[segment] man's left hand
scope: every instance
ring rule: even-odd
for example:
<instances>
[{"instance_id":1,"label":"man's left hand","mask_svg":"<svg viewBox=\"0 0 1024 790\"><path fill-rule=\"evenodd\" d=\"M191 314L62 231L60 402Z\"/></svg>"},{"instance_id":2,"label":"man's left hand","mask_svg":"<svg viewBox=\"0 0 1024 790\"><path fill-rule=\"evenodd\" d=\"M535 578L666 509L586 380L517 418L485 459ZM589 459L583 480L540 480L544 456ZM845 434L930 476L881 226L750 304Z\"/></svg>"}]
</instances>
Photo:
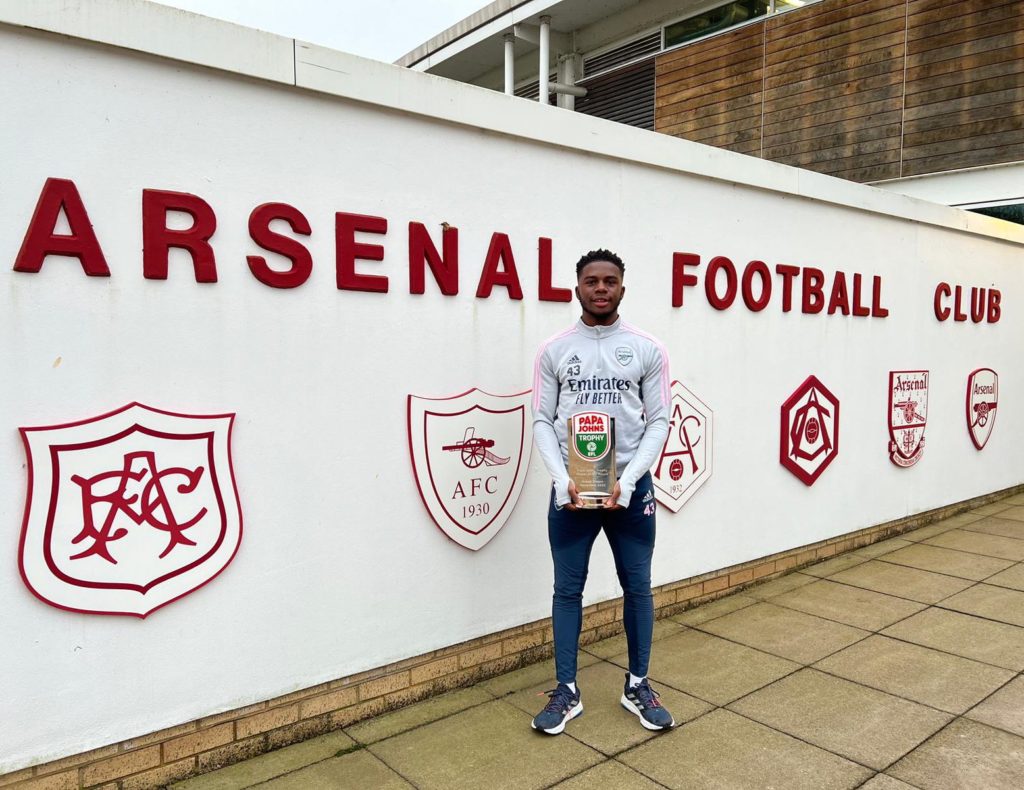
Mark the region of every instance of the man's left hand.
<instances>
[{"instance_id":1,"label":"man's left hand","mask_svg":"<svg viewBox=\"0 0 1024 790\"><path fill-rule=\"evenodd\" d=\"M613 510L621 509L623 507L617 503L621 493L621 488L619 482L616 480L612 493L605 501L603 507L604 509Z\"/></svg>"}]
</instances>

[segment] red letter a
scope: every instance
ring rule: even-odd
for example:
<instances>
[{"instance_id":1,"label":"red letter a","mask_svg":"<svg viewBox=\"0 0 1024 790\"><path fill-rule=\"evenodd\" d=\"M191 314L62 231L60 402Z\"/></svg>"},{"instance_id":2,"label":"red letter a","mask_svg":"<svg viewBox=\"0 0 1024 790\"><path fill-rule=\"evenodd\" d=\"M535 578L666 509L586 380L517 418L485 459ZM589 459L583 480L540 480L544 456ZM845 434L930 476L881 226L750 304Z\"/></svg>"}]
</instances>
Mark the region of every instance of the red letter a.
<instances>
[{"instance_id":1,"label":"red letter a","mask_svg":"<svg viewBox=\"0 0 1024 790\"><path fill-rule=\"evenodd\" d=\"M86 274L92 276L109 276L110 272L82 200L74 183L67 179L47 178L13 267L15 271L38 273L47 255L58 255L78 258ZM55 228L62 208L67 219L71 234L55 234Z\"/></svg>"},{"instance_id":2,"label":"red letter a","mask_svg":"<svg viewBox=\"0 0 1024 790\"><path fill-rule=\"evenodd\" d=\"M486 256L484 265L476 294L477 298L488 298L495 285L507 287L509 298L517 300L523 299L523 293L518 276L509 238L505 233L495 232L492 236ZM503 269L499 268L502 263L506 264Z\"/></svg>"}]
</instances>

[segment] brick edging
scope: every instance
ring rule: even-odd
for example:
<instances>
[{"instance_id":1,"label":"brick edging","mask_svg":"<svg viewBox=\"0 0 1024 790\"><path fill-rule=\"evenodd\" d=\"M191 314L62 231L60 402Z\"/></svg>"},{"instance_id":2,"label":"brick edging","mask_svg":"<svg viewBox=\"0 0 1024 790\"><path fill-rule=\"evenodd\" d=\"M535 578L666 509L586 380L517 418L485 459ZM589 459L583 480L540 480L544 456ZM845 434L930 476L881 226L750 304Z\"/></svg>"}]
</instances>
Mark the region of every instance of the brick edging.
<instances>
[{"instance_id":1,"label":"brick edging","mask_svg":"<svg viewBox=\"0 0 1024 790\"><path fill-rule=\"evenodd\" d=\"M105 790L147 790L250 758L273 749L304 740L456 688L467 686L552 656L552 634L549 617L231 711L210 716L94 750L0 776L0 789L23 790L98 788ZM841 553L892 537L1008 496L1024 491L1024 483L1013 487L654 588L655 617L663 618ZM621 597L585 608L581 644L585 645L623 633Z\"/></svg>"}]
</instances>

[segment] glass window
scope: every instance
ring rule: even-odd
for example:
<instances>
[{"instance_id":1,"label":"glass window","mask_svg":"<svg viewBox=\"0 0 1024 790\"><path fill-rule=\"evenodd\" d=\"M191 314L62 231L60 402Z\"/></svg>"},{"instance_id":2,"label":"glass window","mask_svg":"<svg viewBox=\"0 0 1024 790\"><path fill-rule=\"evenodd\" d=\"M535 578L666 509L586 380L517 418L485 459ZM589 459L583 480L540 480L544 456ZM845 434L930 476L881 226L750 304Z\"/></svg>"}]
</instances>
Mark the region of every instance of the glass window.
<instances>
[{"instance_id":1,"label":"glass window","mask_svg":"<svg viewBox=\"0 0 1024 790\"><path fill-rule=\"evenodd\" d=\"M1016 204L1008 204L975 208L969 208L970 211L1024 225L1024 203L1018 203Z\"/></svg>"},{"instance_id":2,"label":"glass window","mask_svg":"<svg viewBox=\"0 0 1024 790\"><path fill-rule=\"evenodd\" d=\"M770 0L735 0L718 7L679 21L665 27L665 48L670 47L729 28L768 13Z\"/></svg>"}]
</instances>

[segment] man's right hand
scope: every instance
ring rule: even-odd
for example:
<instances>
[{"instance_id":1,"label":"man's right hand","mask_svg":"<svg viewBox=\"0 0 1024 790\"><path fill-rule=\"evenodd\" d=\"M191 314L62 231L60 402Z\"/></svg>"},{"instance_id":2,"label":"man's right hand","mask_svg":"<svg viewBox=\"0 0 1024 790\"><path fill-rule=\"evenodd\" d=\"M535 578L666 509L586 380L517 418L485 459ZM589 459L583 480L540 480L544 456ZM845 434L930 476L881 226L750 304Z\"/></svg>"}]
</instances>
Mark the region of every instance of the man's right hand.
<instances>
[{"instance_id":1,"label":"man's right hand","mask_svg":"<svg viewBox=\"0 0 1024 790\"><path fill-rule=\"evenodd\" d=\"M583 503L578 493L575 483L570 479L567 490L570 498L570 502L563 506L570 511L575 511L582 507Z\"/></svg>"}]
</instances>

